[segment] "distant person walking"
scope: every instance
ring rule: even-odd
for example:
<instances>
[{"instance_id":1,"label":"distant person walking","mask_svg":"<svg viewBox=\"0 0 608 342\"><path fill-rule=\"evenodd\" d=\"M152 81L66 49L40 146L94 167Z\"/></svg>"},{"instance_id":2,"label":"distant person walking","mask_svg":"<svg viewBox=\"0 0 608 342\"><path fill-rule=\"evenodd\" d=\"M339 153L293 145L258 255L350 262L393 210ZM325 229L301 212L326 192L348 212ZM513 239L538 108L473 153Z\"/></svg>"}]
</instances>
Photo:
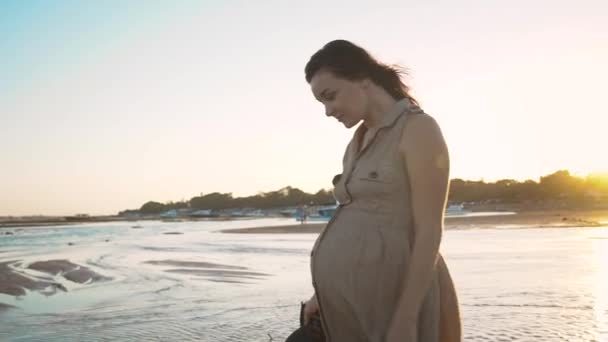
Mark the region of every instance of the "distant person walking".
<instances>
[{"instance_id":1,"label":"distant person walking","mask_svg":"<svg viewBox=\"0 0 608 342\"><path fill-rule=\"evenodd\" d=\"M306 206L299 206L296 212L297 218L300 222L302 224L306 223L307 219L307 211Z\"/></svg>"},{"instance_id":2,"label":"distant person walking","mask_svg":"<svg viewBox=\"0 0 608 342\"><path fill-rule=\"evenodd\" d=\"M449 183L449 154L440 129L435 120L421 109L401 79L398 69L377 61L365 49L343 40L336 40L328 43L311 57L305 68L305 75L315 98L324 105L326 116L335 118L349 129L360 123L346 149L343 160L343 172L335 184L334 193L340 206L316 241L311 255L311 270L315 293L303 309L304 323L312 322L319 314L323 336L329 342L432 342L461 340L461 325L457 296L447 267L439 251L443 228L443 219Z\"/></svg>"}]
</instances>

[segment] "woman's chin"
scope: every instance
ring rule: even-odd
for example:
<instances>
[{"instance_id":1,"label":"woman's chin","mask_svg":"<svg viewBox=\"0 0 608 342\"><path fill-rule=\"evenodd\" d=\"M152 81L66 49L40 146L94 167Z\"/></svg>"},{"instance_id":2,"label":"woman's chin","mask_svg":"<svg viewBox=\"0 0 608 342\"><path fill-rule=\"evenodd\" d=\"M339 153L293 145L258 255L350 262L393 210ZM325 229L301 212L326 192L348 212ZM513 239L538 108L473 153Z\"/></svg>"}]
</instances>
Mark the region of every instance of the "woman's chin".
<instances>
[{"instance_id":1,"label":"woman's chin","mask_svg":"<svg viewBox=\"0 0 608 342\"><path fill-rule=\"evenodd\" d=\"M347 121L343 122L341 121L342 124L348 129L349 129L355 126L356 124L352 122Z\"/></svg>"}]
</instances>

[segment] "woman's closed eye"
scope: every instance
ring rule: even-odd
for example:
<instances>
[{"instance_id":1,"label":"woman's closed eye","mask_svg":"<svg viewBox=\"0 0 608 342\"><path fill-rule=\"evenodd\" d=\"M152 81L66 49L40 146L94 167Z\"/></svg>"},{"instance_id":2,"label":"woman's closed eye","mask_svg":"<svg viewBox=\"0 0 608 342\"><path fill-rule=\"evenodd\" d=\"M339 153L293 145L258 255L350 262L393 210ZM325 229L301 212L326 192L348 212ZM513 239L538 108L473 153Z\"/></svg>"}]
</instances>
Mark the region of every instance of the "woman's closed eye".
<instances>
[{"instance_id":1,"label":"woman's closed eye","mask_svg":"<svg viewBox=\"0 0 608 342\"><path fill-rule=\"evenodd\" d=\"M329 92L324 95L326 96L324 96L326 100L331 101L335 100L336 94L338 92L334 91L333 92Z\"/></svg>"}]
</instances>

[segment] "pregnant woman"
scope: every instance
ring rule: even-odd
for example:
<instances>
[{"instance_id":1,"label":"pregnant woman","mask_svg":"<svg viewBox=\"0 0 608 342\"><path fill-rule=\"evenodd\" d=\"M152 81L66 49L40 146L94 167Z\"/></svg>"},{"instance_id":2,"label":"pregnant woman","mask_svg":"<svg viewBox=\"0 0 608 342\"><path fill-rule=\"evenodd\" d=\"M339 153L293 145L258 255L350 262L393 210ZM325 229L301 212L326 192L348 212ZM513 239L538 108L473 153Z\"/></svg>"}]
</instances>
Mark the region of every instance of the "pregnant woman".
<instances>
[{"instance_id":1,"label":"pregnant woman","mask_svg":"<svg viewBox=\"0 0 608 342\"><path fill-rule=\"evenodd\" d=\"M461 327L457 296L446 265L439 251L443 228L443 219L449 184L449 154L441 131L435 120L421 109L401 79L399 69L376 60L364 49L348 41L337 40L328 43L311 57L305 68L305 75L314 96L325 108L325 114L336 119L349 129L360 123L345 151L342 174L334 179L334 191L339 207L315 243L311 256L311 270L315 293L304 306L304 321L308 324L318 316L325 340L333 342L416 342L461 341Z\"/></svg>"}]
</instances>

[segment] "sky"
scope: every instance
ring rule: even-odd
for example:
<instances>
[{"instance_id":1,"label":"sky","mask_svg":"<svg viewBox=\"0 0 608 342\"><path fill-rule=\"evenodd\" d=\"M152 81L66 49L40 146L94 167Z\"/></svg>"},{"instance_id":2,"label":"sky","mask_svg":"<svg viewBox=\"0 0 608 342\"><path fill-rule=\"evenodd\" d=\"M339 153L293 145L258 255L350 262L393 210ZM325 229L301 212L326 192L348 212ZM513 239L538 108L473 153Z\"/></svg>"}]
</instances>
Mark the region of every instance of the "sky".
<instances>
[{"instance_id":1,"label":"sky","mask_svg":"<svg viewBox=\"0 0 608 342\"><path fill-rule=\"evenodd\" d=\"M333 39L347 39L363 47L383 62L405 66L411 74L405 79L424 110L438 120L451 154L451 178L492 181L500 179L534 179L564 168L578 175L608 171L606 152L608 53L608 1L593 1L405 1L183 1L60 1L4 0L0 4L0 215L30 215L115 214L121 210L138 208L149 200L161 202L187 200L202 193L229 192L236 196L246 196L290 186L309 192L330 188L333 176L341 171L342 154L353 132L325 115L322 105L315 100L304 78L304 66L313 53Z\"/></svg>"}]
</instances>

